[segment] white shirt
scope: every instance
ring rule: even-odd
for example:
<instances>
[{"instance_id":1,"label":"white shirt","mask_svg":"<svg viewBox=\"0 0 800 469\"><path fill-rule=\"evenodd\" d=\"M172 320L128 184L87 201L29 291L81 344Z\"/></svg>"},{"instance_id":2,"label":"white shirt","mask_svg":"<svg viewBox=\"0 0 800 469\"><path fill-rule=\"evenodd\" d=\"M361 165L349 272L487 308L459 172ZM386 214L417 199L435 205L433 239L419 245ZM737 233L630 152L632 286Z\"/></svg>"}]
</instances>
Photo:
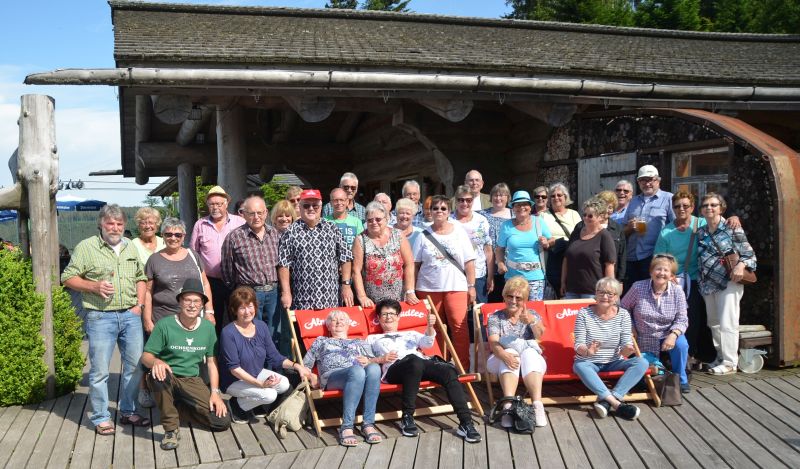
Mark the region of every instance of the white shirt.
<instances>
[{"instance_id":1,"label":"white shirt","mask_svg":"<svg viewBox=\"0 0 800 469\"><path fill-rule=\"evenodd\" d=\"M448 259L427 237L424 232L417 236L413 249L414 261L422 263L416 282L416 290L435 292L468 291L466 275L451 263ZM431 233L435 238L451 255L462 268L466 262L475 260L475 251L464 229L460 228L459 224L450 222L453 226L452 233L445 235L434 234L429 226L425 231Z\"/></svg>"},{"instance_id":2,"label":"white shirt","mask_svg":"<svg viewBox=\"0 0 800 469\"><path fill-rule=\"evenodd\" d=\"M372 334L367 337L367 342L372 348L374 356L382 356L387 354L392 351L397 352L397 361L398 361L409 355L416 355L422 358L428 358L418 350L433 347L435 336L435 330L434 335L428 336L416 331L397 331L383 334ZM394 362L382 364L382 380L389 368Z\"/></svg>"}]
</instances>

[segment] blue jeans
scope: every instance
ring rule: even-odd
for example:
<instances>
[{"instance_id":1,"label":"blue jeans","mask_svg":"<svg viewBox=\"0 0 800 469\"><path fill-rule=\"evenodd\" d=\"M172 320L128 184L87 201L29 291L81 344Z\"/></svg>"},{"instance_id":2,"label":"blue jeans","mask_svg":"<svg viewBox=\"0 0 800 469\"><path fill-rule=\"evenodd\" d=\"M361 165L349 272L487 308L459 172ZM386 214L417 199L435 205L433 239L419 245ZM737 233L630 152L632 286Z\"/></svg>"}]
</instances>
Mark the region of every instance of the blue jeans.
<instances>
[{"instance_id":1,"label":"blue jeans","mask_svg":"<svg viewBox=\"0 0 800 469\"><path fill-rule=\"evenodd\" d=\"M686 364L688 360L688 352L689 346L686 337L682 334L677 339L675 343L675 347L669 351L672 371L674 373L679 373L680 377L680 384L688 384L688 378L686 372Z\"/></svg>"},{"instance_id":2,"label":"blue jeans","mask_svg":"<svg viewBox=\"0 0 800 469\"><path fill-rule=\"evenodd\" d=\"M595 298L595 294L581 294L569 292L566 292L564 297L563 299L573 300L574 299L593 299Z\"/></svg>"},{"instance_id":3,"label":"blue jeans","mask_svg":"<svg viewBox=\"0 0 800 469\"><path fill-rule=\"evenodd\" d=\"M356 410L363 394L364 399L363 418L363 424L373 424L375 420L376 405L379 393L381 374L381 367L373 362L364 367L355 365L337 370L330 374L327 381L326 389L339 389L344 391L343 404L343 421L340 429L352 429L354 426Z\"/></svg>"},{"instance_id":4,"label":"blue jeans","mask_svg":"<svg viewBox=\"0 0 800 469\"><path fill-rule=\"evenodd\" d=\"M604 400L611 394L619 400L622 401L629 390L639 382L646 372L649 365L646 359L642 357L634 357L627 359L618 359L602 365L598 365L587 360L576 360L573 366L573 370L579 377L585 386L598 396L598 400ZM606 385L598 375L599 372L614 371L624 371L623 377L619 378L612 391L609 391Z\"/></svg>"},{"instance_id":5,"label":"blue jeans","mask_svg":"<svg viewBox=\"0 0 800 469\"><path fill-rule=\"evenodd\" d=\"M87 310L85 324L89 345L90 370L89 375L89 397L92 408L90 418L95 426L112 418L108 408L109 399L108 394L109 366L115 345L119 346L122 362L122 369L119 396L119 410L122 415L132 415L136 409L136 402L142 371L139 362L143 349L143 330L141 317L129 310L105 311Z\"/></svg>"},{"instance_id":6,"label":"blue jeans","mask_svg":"<svg viewBox=\"0 0 800 469\"><path fill-rule=\"evenodd\" d=\"M487 282L487 277L483 276L475 279L476 299L477 303L485 303L488 301Z\"/></svg>"},{"instance_id":7,"label":"blue jeans","mask_svg":"<svg viewBox=\"0 0 800 469\"><path fill-rule=\"evenodd\" d=\"M256 298L258 302L258 308L256 312L256 317L267 324L274 343L277 344L281 334L280 323L281 315L275 314L278 301L278 290L276 288L270 291L256 291Z\"/></svg>"},{"instance_id":8,"label":"blue jeans","mask_svg":"<svg viewBox=\"0 0 800 469\"><path fill-rule=\"evenodd\" d=\"M544 299L544 295L546 280L542 279L543 280L528 280L529 288L529 294L528 301L540 301Z\"/></svg>"}]
</instances>

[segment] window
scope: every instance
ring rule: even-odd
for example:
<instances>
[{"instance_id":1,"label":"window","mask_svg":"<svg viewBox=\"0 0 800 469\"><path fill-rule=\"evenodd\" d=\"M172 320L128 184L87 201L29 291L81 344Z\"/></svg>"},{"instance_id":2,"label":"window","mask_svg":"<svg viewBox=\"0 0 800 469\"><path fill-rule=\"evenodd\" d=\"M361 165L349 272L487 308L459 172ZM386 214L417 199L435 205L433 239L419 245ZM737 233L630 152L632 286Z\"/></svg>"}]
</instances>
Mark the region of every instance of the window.
<instances>
[{"instance_id":1,"label":"window","mask_svg":"<svg viewBox=\"0 0 800 469\"><path fill-rule=\"evenodd\" d=\"M728 183L729 150L727 146L672 153L672 189L673 193L681 191L692 193L698 202L703 195L709 192L716 192L726 196Z\"/></svg>"}]
</instances>

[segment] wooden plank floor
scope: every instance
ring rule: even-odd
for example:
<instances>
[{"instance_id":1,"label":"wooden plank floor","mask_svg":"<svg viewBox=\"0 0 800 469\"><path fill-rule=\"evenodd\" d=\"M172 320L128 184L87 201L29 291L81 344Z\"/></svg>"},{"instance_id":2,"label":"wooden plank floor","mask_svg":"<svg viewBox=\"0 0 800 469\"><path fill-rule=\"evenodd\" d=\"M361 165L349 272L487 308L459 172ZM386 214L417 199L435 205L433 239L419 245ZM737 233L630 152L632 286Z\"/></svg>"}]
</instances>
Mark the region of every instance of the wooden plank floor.
<instances>
[{"instance_id":1,"label":"wooden plank floor","mask_svg":"<svg viewBox=\"0 0 800 469\"><path fill-rule=\"evenodd\" d=\"M187 425L181 428L182 441L176 451L161 451L158 445L163 435L157 408L146 413L154 422L151 428L119 428L113 437L97 436L88 419L87 365L83 382L75 392L41 404L0 408L0 467L106 468L111 467L160 468L183 467L224 468L276 467L309 468L469 468L642 468L683 468L698 467L765 468L800 467L800 369L764 370L756 374L738 374L720 377L695 373L692 382L693 389L682 406L655 408L640 402L641 416L634 423L614 418L596 419L588 406L548 407L549 425L528 436L510 433L475 416L474 421L484 440L478 444L467 444L454 434L458 423L454 415L424 417L417 420L421 433L418 438L403 438L393 421L377 424L386 441L372 446L362 443L352 449L337 446L334 429L326 429L319 438L308 428L280 440L263 419L248 425L235 425L226 432L214 433ZM119 420L116 410L120 368L119 355L115 354L111 369L110 389L112 417ZM322 415L337 415L342 411L339 403L320 405ZM488 410L486 387L482 382L474 387ZM399 396L382 399L381 406L397 405ZM430 393L425 399L443 399L443 390Z\"/></svg>"}]
</instances>

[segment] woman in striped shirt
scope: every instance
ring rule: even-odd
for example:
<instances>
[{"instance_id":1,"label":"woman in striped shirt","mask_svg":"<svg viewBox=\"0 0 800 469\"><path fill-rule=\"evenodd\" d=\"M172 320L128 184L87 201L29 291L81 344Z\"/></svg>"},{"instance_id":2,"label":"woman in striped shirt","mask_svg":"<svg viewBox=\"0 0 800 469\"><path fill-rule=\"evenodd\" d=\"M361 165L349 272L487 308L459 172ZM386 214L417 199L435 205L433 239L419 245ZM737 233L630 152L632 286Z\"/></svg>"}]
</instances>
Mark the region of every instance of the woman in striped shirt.
<instances>
[{"instance_id":1,"label":"woman in striped shirt","mask_svg":"<svg viewBox=\"0 0 800 469\"><path fill-rule=\"evenodd\" d=\"M574 330L576 355L573 370L587 387L598 396L594 408L600 418L606 417L609 411L614 411L618 416L630 420L636 419L640 413L638 407L623 402L624 396L644 375L648 366L647 360L639 356L628 358L634 351L632 333L632 325L629 313L618 305L618 299L622 289L622 284L612 277L604 277L597 282L595 289L596 304L582 308L577 315ZM597 373L609 371L624 371L623 375L617 382L613 390L609 390Z\"/></svg>"}]
</instances>

